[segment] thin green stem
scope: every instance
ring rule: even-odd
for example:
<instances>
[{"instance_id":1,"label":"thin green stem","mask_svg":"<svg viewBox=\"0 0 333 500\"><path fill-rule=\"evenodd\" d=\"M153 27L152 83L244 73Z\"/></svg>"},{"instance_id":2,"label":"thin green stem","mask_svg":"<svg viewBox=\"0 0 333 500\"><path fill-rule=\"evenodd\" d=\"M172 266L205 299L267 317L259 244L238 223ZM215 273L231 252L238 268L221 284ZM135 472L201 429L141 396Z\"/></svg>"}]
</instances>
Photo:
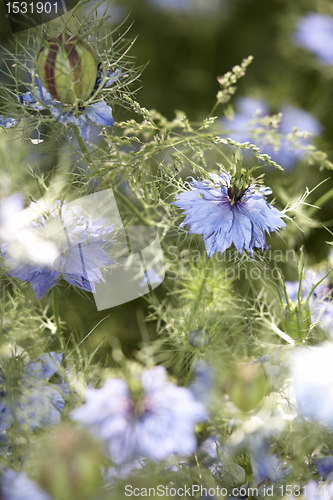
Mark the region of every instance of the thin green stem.
<instances>
[{"instance_id":1,"label":"thin green stem","mask_svg":"<svg viewBox=\"0 0 333 500\"><path fill-rule=\"evenodd\" d=\"M154 221L151 221L141 214L137 207L136 208L129 199L118 190L115 190L116 196L120 196L118 197L126 204L142 223L150 227L151 227L156 224L155 223ZM162 247L167 253L169 252L169 248L166 244L164 240L160 242L160 243Z\"/></svg>"},{"instance_id":2,"label":"thin green stem","mask_svg":"<svg viewBox=\"0 0 333 500\"><path fill-rule=\"evenodd\" d=\"M191 312L191 317L190 322L191 328L194 326L193 323L194 316L197 310L201 300L203 294L210 269L210 266L212 259L209 259L207 266L204 270L204 274L201 282L199 290ZM187 375L184 384L186 387L190 381L191 380L194 369L194 363L192 363L192 364Z\"/></svg>"},{"instance_id":3,"label":"thin green stem","mask_svg":"<svg viewBox=\"0 0 333 500\"><path fill-rule=\"evenodd\" d=\"M300 256L299 269L299 279L298 298L298 303L300 307L302 300L302 281L304 273L303 253L303 248L302 246L300 250L301 252Z\"/></svg>"},{"instance_id":4,"label":"thin green stem","mask_svg":"<svg viewBox=\"0 0 333 500\"><path fill-rule=\"evenodd\" d=\"M309 302L310 299L314 291L329 275L332 271L332 267L325 275L324 277L312 286L305 302L305 305L308 306Z\"/></svg>"},{"instance_id":5,"label":"thin green stem","mask_svg":"<svg viewBox=\"0 0 333 500\"><path fill-rule=\"evenodd\" d=\"M54 320L56 328L56 332L60 337L61 333L61 328L59 310L58 295L56 287L54 287L52 292L53 296L53 310Z\"/></svg>"},{"instance_id":6,"label":"thin green stem","mask_svg":"<svg viewBox=\"0 0 333 500\"><path fill-rule=\"evenodd\" d=\"M115 191L117 197L118 196L131 210L132 210L140 221L146 225L151 226L153 225L151 221L141 214L137 207L136 208L129 199L118 190Z\"/></svg>"},{"instance_id":7,"label":"thin green stem","mask_svg":"<svg viewBox=\"0 0 333 500\"><path fill-rule=\"evenodd\" d=\"M95 172L99 173L98 169L95 164L87 148L85 143L80 134L80 132L77 126L74 126L75 137L76 137L78 144L81 150L82 156L82 158L87 161L86 162Z\"/></svg>"},{"instance_id":8,"label":"thin green stem","mask_svg":"<svg viewBox=\"0 0 333 500\"><path fill-rule=\"evenodd\" d=\"M333 188L332 188L318 199L315 203L316 206L310 207L307 215L310 216L314 213L318 206L319 208L333 197Z\"/></svg>"},{"instance_id":9,"label":"thin green stem","mask_svg":"<svg viewBox=\"0 0 333 500\"><path fill-rule=\"evenodd\" d=\"M191 316L191 326L192 324L194 315L197 310L203 294L208 275L210 270L210 265L212 260L211 257L208 261L207 267L204 269L204 273L197 296L192 309Z\"/></svg>"},{"instance_id":10,"label":"thin green stem","mask_svg":"<svg viewBox=\"0 0 333 500\"><path fill-rule=\"evenodd\" d=\"M219 105L220 103L221 105L220 101L217 100L214 105L208 117L209 117L209 118L213 116L213 114Z\"/></svg>"},{"instance_id":11,"label":"thin green stem","mask_svg":"<svg viewBox=\"0 0 333 500\"><path fill-rule=\"evenodd\" d=\"M188 386L189 383L192 377L194 370L194 364L193 362L189 370L184 383L184 386Z\"/></svg>"}]
</instances>

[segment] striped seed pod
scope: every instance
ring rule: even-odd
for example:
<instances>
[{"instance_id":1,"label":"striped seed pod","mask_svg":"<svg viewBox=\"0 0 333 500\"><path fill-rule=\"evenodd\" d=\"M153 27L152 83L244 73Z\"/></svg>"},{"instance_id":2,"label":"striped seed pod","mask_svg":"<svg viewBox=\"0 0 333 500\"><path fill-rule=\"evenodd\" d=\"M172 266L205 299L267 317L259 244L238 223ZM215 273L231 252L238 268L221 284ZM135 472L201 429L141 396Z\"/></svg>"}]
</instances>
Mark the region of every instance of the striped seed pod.
<instances>
[{"instance_id":1,"label":"striped seed pod","mask_svg":"<svg viewBox=\"0 0 333 500\"><path fill-rule=\"evenodd\" d=\"M89 44L69 35L61 35L56 39L50 39L40 51L37 62L37 69L38 75L44 86L53 98L63 103L74 104L79 101L84 101L90 96L95 84L97 75L97 65L95 56L93 51Z\"/></svg>"}]
</instances>

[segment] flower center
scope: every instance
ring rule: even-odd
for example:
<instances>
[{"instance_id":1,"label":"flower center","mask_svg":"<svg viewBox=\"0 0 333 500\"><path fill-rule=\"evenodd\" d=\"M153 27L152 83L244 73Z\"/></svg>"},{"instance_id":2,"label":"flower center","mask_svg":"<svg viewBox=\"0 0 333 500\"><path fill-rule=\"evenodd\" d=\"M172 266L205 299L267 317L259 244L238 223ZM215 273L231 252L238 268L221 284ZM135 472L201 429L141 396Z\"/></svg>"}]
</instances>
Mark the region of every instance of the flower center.
<instances>
[{"instance_id":1,"label":"flower center","mask_svg":"<svg viewBox=\"0 0 333 500\"><path fill-rule=\"evenodd\" d=\"M132 380L128 384L131 396L131 412L132 418L136 419L141 417L145 412L145 395L139 380Z\"/></svg>"},{"instance_id":2,"label":"flower center","mask_svg":"<svg viewBox=\"0 0 333 500\"><path fill-rule=\"evenodd\" d=\"M242 169L236 172L232 177L230 182L230 186L228 188L228 196L232 206L233 205L238 202L243 198L251 183L249 172Z\"/></svg>"},{"instance_id":3,"label":"flower center","mask_svg":"<svg viewBox=\"0 0 333 500\"><path fill-rule=\"evenodd\" d=\"M233 205L242 199L247 189L248 188L240 188L237 186L230 186L228 189L228 194L231 204L232 205Z\"/></svg>"}]
</instances>

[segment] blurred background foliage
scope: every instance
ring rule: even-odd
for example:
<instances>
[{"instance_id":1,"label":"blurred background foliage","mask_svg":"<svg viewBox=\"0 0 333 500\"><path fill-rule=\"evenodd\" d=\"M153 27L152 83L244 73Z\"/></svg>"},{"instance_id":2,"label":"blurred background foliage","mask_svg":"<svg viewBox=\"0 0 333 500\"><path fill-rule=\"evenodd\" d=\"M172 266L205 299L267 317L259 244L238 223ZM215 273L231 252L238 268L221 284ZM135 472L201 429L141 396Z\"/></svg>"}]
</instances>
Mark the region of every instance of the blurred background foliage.
<instances>
[{"instance_id":1,"label":"blurred background foliage","mask_svg":"<svg viewBox=\"0 0 333 500\"><path fill-rule=\"evenodd\" d=\"M170 120L174 118L176 110L184 110L191 122L196 123L208 116L214 105L219 86L217 79L251 54L254 58L245 76L237 83L238 88L231 105L241 96L266 101L271 114L279 112L282 106L289 104L309 112L322 124L323 133L313 142L333 160L333 85L333 66L324 66L307 50L294 44L292 39L298 20L309 11L333 16L333 3L329 0L300 0L293 2L286 0L176 0L110 0L103 5L112 16L106 22L105 30L113 30L124 18L126 27L133 23L128 36L138 37L130 53L137 66L146 66L138 82L136 97L141 106L157 110ZM91 297L84 296L73 289L60 300L61 317L68 325L68 335L78 335L82 339L95 327L94 333L89 337L90 348L94 349L102 342L98 355L98 360L110 354L110 338L119 338L126 355L141 346L142 338L148 332L151 339L156 338L156 322L144 323L142 319L148 312L148 304L144 298L116 307L109 311L97 312ZM15 190L22 190L28 203L30 197L38 196L38 187L32 172L42 173L47 177L55 166L67 164L68 169L76 159L60 148L54 156L43 144L37 147L25 141L8 139L5 130L0 130L1 154L1 183L10 178ZM308 198L307 203L314 203L333 187L330 171L319 170L317 165L311 165L301 159L293 169L283 173L271 168L265 168L266 184L272 187L282 207L302 194L307 187L311 190L327 178ZM326 258L330 248L325 242L331 239L327 229L332 230L331 200L327 199L320 210L314 210L312 215L317 224L309 230L307 219L303 218L303 235L298 234L287 246L278 238L270 243L276 249L305 247L307 264L311 265ZM8 49L12 37L3 2L0 6L0 45ZM115 108L114 115L116 123L134 116L127 110ZM287 279L297 279L296 267L286 265L284 271ZM228 103L224 108L220 106L215 113L222 118L226 109L230 117L234 111ZM167 292L164 283L155 293L162 299ZM39 308L31 290L31 301ZM22 167L17 171L18 162ZM4 69L3 60L0 67Z\"/></svg>"}]
</instances>

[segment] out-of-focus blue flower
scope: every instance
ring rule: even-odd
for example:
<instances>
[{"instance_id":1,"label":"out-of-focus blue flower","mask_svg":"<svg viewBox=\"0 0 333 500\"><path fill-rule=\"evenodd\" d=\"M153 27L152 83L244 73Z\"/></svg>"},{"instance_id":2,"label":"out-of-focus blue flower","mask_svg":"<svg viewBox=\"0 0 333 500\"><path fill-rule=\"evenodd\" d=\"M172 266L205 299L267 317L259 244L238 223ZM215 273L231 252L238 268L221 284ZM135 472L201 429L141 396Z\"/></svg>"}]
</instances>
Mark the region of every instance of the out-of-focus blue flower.
<instances>
[{"instance_id":1,"label":"out-of-focus blue flower","mask_svg":"<svg viewBox=\"0 0 333 500\"><path fill-rule=\"evenodd\" d=\"M290 467L285 467L283 460L278 460L277 454L271 455L269 453L269 446L268 441L262 438L258 438L260 439L254 440L254 444L250 450L252 467L255 483L259 485L266 482L271 483L275 483L280 481L291 472Z\"/></svg>"},{"instance_id":2,"label":"out-of-focus blue flower","mask_svg":"<svg viewBox=\"0 0 333 500\"><path fill-rule=\"evenodd\" d=\"M333 350L333 344L327 343L319 347L309 347L296 349L291 359L291 364L292 384L298 409L301 414L306 417L333 428L333 372L332 368Z\"/></svg>"},{"instance_id":3,"label":"out-of-focus blue flower","mask_svg":"<svg viewBox=\"0 0 333 500\"><path fill-rule=\"evenodd\" d=\"M239 464L235 463L235 457L231 449L226 446L221 446L216 436L211 436L202 443L197 453L204 453L205 455L203 462L210 471L213 476L219 481L223 481L226 485L244 484L246 475L245 470Z\"/></svg>"},{"instance_id":4,"label":"out-of-focus blue flower","mask_svg":"<svg viewBox=\"0 0 333 500\"><path fill-rule=\"evenodd\" d=\"M333 500L333 482L324 484L319 484L313 480L306 484L304 489L304 493L303 500Z\"/></svg>"},{"instance_id":5,"label":"out-of-focus blue flower","mask_svg":"<svg viewBox=\"0 0 333 500\"><path fill-rule=\"evenodd\" d=\"M129 11L125 6L121 5L113 5L107 0L101 2L97 0L92 0L84 5L87 13L91 16L92 15L95 17L100 18L104 17L104 23L109 24L120 24L128 15Z\"/></svg>"},{"instance_id":6,"label":"out-of-focus blue flower","mask_svg":"<svg viewBox=\"0 0 333 500\"><path fill-rule=\"evenodd\" d=\"M210 435L200 446L200 450L204 452L207 456L208 460L210 463L215 462L218 457L217 449L221 446L216 435Z\"/></svg>"},{"instance_id":7,"label":"out-of-focus blue flower","mask_svg":"<svg viewBox=\"0 0 333 500\"><path fill-rule=\"evenodd\" d=\"M77 126L84 141L88 141L92 127L113 126L112 109L102 99L87 106L82 105L77 112L73 106L59 102L52 98L48 91L47 91L38 77L35 77L34 92L28 92L18 97L21 104L35 111L42 111L48 109L53 117L59 122L64 125L73 125ZM109 68L105 75L109 78L102 88L111 86L116 80L120 78L120 67L116 71L112 72ZM97 71L96 82L93 90L92 95L96 93L101 84L104 77L101 64L99 64ZM0 125L6 128L16 126L20 119L6 118L0 117Z\"/></svg>"},{"instance_id":8,"label":"out-of-focus blue flower","mask_svg":"<svg viewBox=\"0 0 333 500\"><path fill-rule=\"evenodd\" d=\"M138 455L142 455L152 460L162 460L174 453L184 455L193 453L197 446L194 430L195 423L206 420L207 416L205 406L196 401L190 390L183 387L178 387L168 381L166 371L163 367L159 366L142 373L141 380L131 380L128 385L123 379L108 379L101 389L87 389L86 396L86 402L79 408L71 412L70 417L85 426L97 437L106 443L110 455L115 463L121 464L134 458Z\"/></svg>"},{"instance_id":9,"label":"out-of-focus blue flower","mask_svg":"<svg viewBox=\"0 0 333 500\"><path fill-rule=\"evenodd\" d=\"M53 352L42 355L37 359L27 364L24 369L22 378L18 380L13 379L12 374L0 373L0 432L4 431L10 425L17 422L21 425L25 425L32 431L34 428L52 425L57 425L60 421L65 402L63 396L69 394L67 384L62 382L55 384L47 382L58 370L63 355Z\"/></svg>"},{"instance_id":10,"label":"out-of-focus blue flower","mask_svg":"<svg viewBox=\"0 0 333 500\"><path fill-rule=\"evenodd\" d=\"M319 283L314 290L312 294L312 298L319 300L326 298L330 291L329 284L329 280L328 276L323 280L326 273L320 272L320 273L310 270L306 270L302 278L301 289L301 293L303 300L307 297L310 292L311 288L317 283ZM285 283L288 296L295 304L298 300L299 286L299 281L292 282L286 281Z\"/></svg>"},{"instance_id":11,"label":"out-of-focus blue flower","mask_svg":"<svg viewBox=\"0 0 333 500\"><path fill-rule=\"evenodd\" d=\"M186 217L180 227L190 226L189 234L202 234L209 259L216 251L222 253L233 244L241 254L244 248L253 255L253 248L267 249L265 233L269 234L277 231L286 225L282 219L284 215L266 201L265 197L272 192L268 187L260 187L252 182L241 190L233 184L234 178L224 171L219 174L210 174L211 180L198 181L194 180L190 184L191 190L177 195L176 200L172 203L185 211Z\"/></svg>"},{"instance_id":12,"label":"out-of-focus blue flower","mask_svg":"<svg viewBox=\"0 0 333 500\"><path fill-rule=\"evenodd\" d=\"M2 500L52 500L52 497L43 490L24 473L16 471L12 469L7 469L1 477L0 496Z\"/></svg>"},{"instance_id":13,"label":"out-of-focus blue flower","mask_svg":"<svg viewBox=\"0 0 333 500\"><path fill-rule=\"evenodd\" d=\"M314 12L310 12L299 20L293 39L294 43L304 47L316 55L323 64L328 65L333 65L333 16L327 16Z\"/></svg>"},{"instance_id":14,"label":"out-of-focus blue flower","mask_svg":"<svg viewBox=\"0 0 333 500\"><path fill-rule=\"evenodd\" d=\"M6 244L6 250L10 255L18 260L23 259L34 263L43 264L48 264L50 261L50 253L54 261L58 255L56 247L50 241L46 241L45 238L38 238L35 232L22 230L25 224L24 217L26 213L24 210L24 196L20 193L16 192L11 195L0 200L0 244Z\"/></svg>"},{"instance_id":15,"label":"out-of-focus blue flower","mask_svg":"<svg viewBox=\"0 0 333 500\"><path fill-rule=\"evenodd\" d=\"M77 212L72 208L68 209L66 203L61 204L58 200L51 208L47 214L41 215L34 221L26 225L23 229L24 234L33 234L46 241L48 234L48 226L53 223L57 225L52 236L58 250L58 257L54 260L53 252L48 265L44 262L40 265L20 260L10 254L6 244L1 245L1 250L7 263L10 267L8 275L30 283L38 299L42 298L58 281L61 277L71 284L83 290L90 292L95 292L95 283L103 283L104 279L100 269L112 262L104 248L111 244L111 234L113 230L113 225L107 226L103 225L103 221L93 221ZM32 203L30 207L37 212L36 204Z\"/></svg>"},{"instance_id":16,"label":"out-of-focus blue flower","mask_svg":"<svg viewBox=\"0 0 333 500\"><path fill-rule=\"evenodd\" d=\"M314 461L316 466L319 473L323 478L326 481L330 475L333 471L333 456L328 456L321 458L317 459Z\"/></svg>"},{"instance_id":17,"label":"out-of-focus blue flower","mask_svg":"<svg viewBox=\"0 0 333 500\"><path fill-rule=\"evenodd\" d=\"M151 0L151 2L159 8L169 12L174 12L193 15L215 15L221 3L221 0L211 0L208 2L205 0Z\"/></svg>"},{"instance_id":18,"label":"out-of-focus blue flower","mask_svg":"<svg viewBox=\"0 0 333 500\"><path fill-rule=\"evenodd\" d=\"M44 265L49 265L58 257L59 253L58 249L54 243L46 239L44 234L41 234L34 230L30 223L29 209L24 210L24 196L17 192L0 200L0 250L6 257L8 262L15 263L15 268L18 268L20 263L30 262L32 264L37 264L37 268Z\"/></svg>"},{"instance_id":19,"label":"out-of-focus blue flower","mask_svg":"<svg viewBox=\"0 0 333 500\"><path fill-rule=\"evenodd\" d=\"M269 114L269 106L263 101L245 97L241 97L237 99L235 106L237 112L230 121L225 117L221 119L222 126L232 132L232 138L239 142L252 142L251 137L251 130L257 126L258 126L260 119ZM248 125L250 121L252 125Z\"/></svg>"},{"instance_id":20,"label":"out-of-focus blue flower","mask_svg":"<svg viewBox=\"0 0 333 500\"><path fill-rule=\"evenodd\" d=\"M235 106L237 111L232 120L228 121L225 117L221 121L223 127L230 130L233 139L239 142L253 142L252 135L255 128L259 126L262 130L263 135L256 138L256 144L260 148L262 153L267 154L276 162L287 170L293 167L298 160L304 158L304 151L293 145L291 141L284 137L281 138L279 147L274 147L266 142L264 137L265 129L258 121L270 112L267 105L264 101L243 97L238 99ZM322 125L309 113L296 107L290 105L286 105L281 108L282 117L277 132L283 136L286 136L292 132L295 127L301 132L308 132L314 136L319 135L322 131ZM310 137L300 137L298 140L300 146L307 146L311 141Z\"/></svg>"},{"instance_id":21,"label":"out-of-focus blue flower","mask_svg":"<svg viewBox=\"0 0 333 500\"><path fill-rule=\"evenodd\" d=\"M309 113L296 107L289 105L281 107L282 118L279 124L278 132L283 135L286 136L292 132L295 126L299 132L308 132L315 136L320 135L322 128L321 124ZM281 139L279 150L275 150L272 146L263 144L261 148L263 153L267 154L272 157L273 160L287 170L292 168L297 161L305 157L304 151L293 146L292 142L285 138ZM302 137L297 139L300 145L304 147L311 143L309 137Z\"/></svg>"},{"instance_id":22,"label":"out-of-focus blue flower","mask_svg":"<svg viewBox=\"0 0 333 500\"><path fill-rule=\"evenodd\" d=\"M170 11L185 12L191 9L191 0L151 0L153 4L164 10Z\"/></svg>"}]
</instances>

